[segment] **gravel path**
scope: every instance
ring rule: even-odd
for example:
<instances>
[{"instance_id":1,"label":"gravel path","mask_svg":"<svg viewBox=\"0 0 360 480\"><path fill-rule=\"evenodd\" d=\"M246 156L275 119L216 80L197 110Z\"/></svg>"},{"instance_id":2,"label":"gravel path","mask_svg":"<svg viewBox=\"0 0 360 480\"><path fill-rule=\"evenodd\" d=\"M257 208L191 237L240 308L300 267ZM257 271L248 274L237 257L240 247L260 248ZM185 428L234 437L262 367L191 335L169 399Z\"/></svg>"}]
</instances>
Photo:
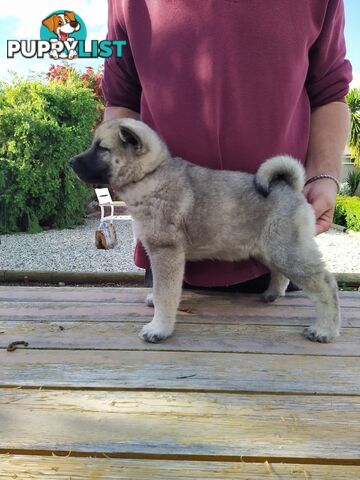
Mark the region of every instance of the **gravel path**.
<instances>
[{"instance_id":1,"label":"gravel path","mask_svg":"<svg viewBox=\"0 0 360 480\"><path fill-rule=\"evenodd\" d=\"M118 241L118 245L113 250L98 250L95 246L95 231L99 224L99 220L88 220L85 225L73 229L59 230L51 230L36 234L23 234L1 235L0 270L23 270L30 271L35 270L81 272L144 272L135 266L133 262L133 254L134 246L131 220L119 221L115 223Z\"/></svg>"},{"instance_id":2,"label":"gravel path","mask_svg":"<svg viewBox=\"0 0 360 480\"><path fill-rule=\"evenodd\" d=\"M47 231L37 234L14 234L1 236L0 257L0 270L37 270L83 272L133 272L144 271L133 264L133 253L134 245L130 219L116 223L118 244L114 250L96 250L94 242L94 234L99 222L95 220L88 220L85 225L72 229ZM354 234L347 234L332 229L316 238L328 268L333 272L360 273L360 233Z\"/></svg>"}]
</instances>

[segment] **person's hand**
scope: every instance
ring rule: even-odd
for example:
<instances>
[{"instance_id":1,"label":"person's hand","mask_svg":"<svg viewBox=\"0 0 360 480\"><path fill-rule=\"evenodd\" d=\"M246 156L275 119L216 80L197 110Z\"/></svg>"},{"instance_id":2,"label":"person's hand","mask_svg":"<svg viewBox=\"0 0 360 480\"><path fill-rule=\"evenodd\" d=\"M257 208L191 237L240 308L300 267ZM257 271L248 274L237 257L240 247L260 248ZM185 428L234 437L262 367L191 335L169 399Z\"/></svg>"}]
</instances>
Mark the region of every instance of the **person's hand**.
<instances>
[{"instance_id":1,"label":"person's hand","mask_svg":"<svg viewBox=\"0 0 360 480\"><path fill-rule=\"evenodd\" d=\"M315 212L316 224L316 236L328 230L332 223L336 200L337 191L337 187L334 181L330 179L323 178L315 181L305 186L303 193L308 201L312 206Z\"/></svg>"}]
</instances>

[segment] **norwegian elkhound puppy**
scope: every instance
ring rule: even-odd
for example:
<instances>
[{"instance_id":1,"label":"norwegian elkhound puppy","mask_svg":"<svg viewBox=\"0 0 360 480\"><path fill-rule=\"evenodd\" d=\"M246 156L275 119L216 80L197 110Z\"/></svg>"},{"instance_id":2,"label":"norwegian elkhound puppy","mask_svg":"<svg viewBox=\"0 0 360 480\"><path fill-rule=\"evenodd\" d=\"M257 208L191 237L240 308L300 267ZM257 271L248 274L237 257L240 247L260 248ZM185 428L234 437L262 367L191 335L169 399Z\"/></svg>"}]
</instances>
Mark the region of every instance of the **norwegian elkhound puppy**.
<instances>
[{"instance_id":1,"label":"norwegian elkhound puppy","mask_svg":"<svg viewBox=\"0 0 360 480\"><path fill-rule=\"evenodd\" d=\"M154 278L153 299L155 310L153 320L142 328L140 335L145 341L158 342L170 336L175 326L177 309L180 301L185 261L212 259L235 261L254 257L268 267L271 273L270 285L263 295L264 300L270 302L285 294L289 279L303 289L315 303L318 317L312 326L305 328L304 335L312 341L328 342L339 335L340 319L336 279L324 268L315 240L315 220L312 208L301 193L304 185L304 170L300 163L288 156L277 156L264 162L255 175L236 171L213 170L192 164L180 158L172 158L166 145L152 129L142 122L126 118L105 122L97 128L91 148L71 160L71 165L80 179L91 184L109 185L121 194L133 218L135 234L142 242L150 258Z\"/></svg>"}]
</instances>

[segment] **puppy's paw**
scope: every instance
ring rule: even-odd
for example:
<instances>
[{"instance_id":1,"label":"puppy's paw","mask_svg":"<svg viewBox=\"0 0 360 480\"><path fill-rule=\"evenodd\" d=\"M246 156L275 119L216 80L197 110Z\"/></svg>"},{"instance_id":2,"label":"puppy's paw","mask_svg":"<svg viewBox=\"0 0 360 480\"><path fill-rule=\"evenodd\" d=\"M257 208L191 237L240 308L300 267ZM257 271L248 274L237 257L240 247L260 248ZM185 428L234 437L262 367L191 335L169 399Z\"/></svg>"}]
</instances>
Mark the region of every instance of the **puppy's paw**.
<instances>
[{"instance_id":1,"label":"puppy's paw","mask_svg":"<svg viewBox=\"0 0 360 480\"><path fill-rule=\"evenodd\" d=\"M279 295L273 292L268 292L266 291L261 295L260 300L266 303L271 303L275 301L279 296Z\"/></svg>"},{"instance_id":2,"label":"puppy's paw","mask_svg":"<svg viewBox=\"0 0 360 480\"><path fill-rule=\"evenodd\" d=\"M308 339L315 342L324 343L328 343L334 340L339 334L338 332L334 332L329 329L323 329L319 328L314 325L315 326L310 326L305 328L303 332L303 335Z\"/></svg>"},{"instance_id":3,"label":"puppy's paw","mask_svg":"<svg viewBox=\"0 0 360 480\"><path fill-rule=\"evenodd\" d=\"M261 300L264 302L268 303L272 303L273 302L280 297L285 296L285 291L284 289L280 290L268 289L261 295Z\"/></svg>"},{"instance_id":4,"label":"puppy's paw","mask_svg":"<svg viewBox=\"0 0 360 480\"><path fill-rule=\"evenodd\" d=\"M173 329L167 329L160 326L153 321L144 326L139 333L139 337L146 342L157 343L162 341L169 337L172 333Z\"/></svg>"},{"instance_id":5,"label":"puppy's paw","mask_svg":"<svg viewBox=\"0 0 360 480\"><path fill-rule=\"evenodd\" d=\"M145 299L145 304L150 307L154 307L153 298L153 294L151 293L147 295Z\"/></svg>"}]
</instances>

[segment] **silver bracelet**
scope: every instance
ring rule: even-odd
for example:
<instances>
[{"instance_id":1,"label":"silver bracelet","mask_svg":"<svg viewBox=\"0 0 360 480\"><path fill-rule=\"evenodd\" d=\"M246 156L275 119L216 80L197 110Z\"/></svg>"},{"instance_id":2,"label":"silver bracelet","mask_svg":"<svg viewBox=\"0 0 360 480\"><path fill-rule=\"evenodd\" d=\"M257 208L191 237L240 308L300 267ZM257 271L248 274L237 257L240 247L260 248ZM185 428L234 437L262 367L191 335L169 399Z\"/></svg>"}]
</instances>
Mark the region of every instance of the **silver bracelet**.
<instances>
[{"instance_id":1,"label":"silver bracelet","mask_svg":"<svg viewBox=\"0 0 360 480\"><path fill-rule=\"evenodd\" d=\"M315 176L314 176L309 179L305 182L305 186L317 180L325 178L325 179L329 179L333 180L336 184L337 188L337 193L339 193L340 189L340 185L338 181L334 176L326 174L320 174Z\"/></svg>"}]
</instances>

